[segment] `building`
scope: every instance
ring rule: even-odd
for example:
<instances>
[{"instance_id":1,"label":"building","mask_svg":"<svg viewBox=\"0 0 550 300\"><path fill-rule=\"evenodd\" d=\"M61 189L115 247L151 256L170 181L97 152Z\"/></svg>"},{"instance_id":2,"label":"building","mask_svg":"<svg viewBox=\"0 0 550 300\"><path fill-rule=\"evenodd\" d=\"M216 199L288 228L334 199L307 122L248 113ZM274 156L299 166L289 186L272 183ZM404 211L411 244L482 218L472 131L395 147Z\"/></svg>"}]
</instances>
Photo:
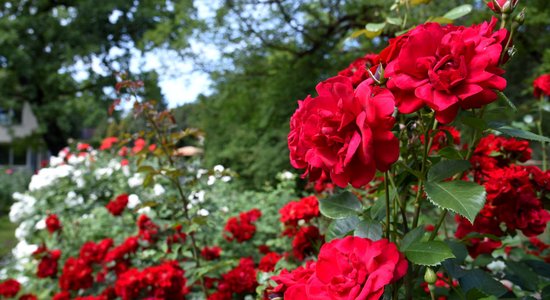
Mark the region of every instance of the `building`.
<instances>
[{"instance_id":1,"label":"building","mask_svg":"<svg viewBox=\"0 0 550 300\"><path fill-rule=\"evenodd\" d=\"M44 143L41 137L38 133L39 125L29 103L25 102L21 109L4 109L0 108L0 166L12 168L25 168L32 171L39 169L42 160L48 159L49 155L45 149Z\"/></svg>"}]
</instances>

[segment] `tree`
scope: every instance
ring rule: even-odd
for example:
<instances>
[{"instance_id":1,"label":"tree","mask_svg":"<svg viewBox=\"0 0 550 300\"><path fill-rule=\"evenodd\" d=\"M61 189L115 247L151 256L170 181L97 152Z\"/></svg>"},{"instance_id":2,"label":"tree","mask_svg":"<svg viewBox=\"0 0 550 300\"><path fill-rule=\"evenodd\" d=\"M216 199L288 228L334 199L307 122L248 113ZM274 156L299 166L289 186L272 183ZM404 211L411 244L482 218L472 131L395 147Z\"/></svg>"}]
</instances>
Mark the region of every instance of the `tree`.
<instances>
[{"instance_id":1,"label":"tree","mask_svg":"<svg viewBox=\"0 0 550 300\"><path fill-rule=\"evenodd\" d=\"M177 13L170 1L155 0L151 1L133 1L117 0L99 3L92 0L66 1L33 0L4 1L0 9L0 91L2 95L1 106L18 107L25 101L30 102L42 128L42 134L50 152L55 153L65 146L69 137L78 137L83 127L94 127L107 121L107 110L113 95L106 95L105 88L114 86L116 72L128 71L132 49L149 50L155 47L154 34L146 34L151 30L156 29L167 20L182 13L192 16L195 10L191 1L180 1ZM156 87L156 76L142 75L150 80L147 85ZM156 98L162 98L159 93ZM179 22L186 22L180 18Z\"/></svg>"}]
</instances>

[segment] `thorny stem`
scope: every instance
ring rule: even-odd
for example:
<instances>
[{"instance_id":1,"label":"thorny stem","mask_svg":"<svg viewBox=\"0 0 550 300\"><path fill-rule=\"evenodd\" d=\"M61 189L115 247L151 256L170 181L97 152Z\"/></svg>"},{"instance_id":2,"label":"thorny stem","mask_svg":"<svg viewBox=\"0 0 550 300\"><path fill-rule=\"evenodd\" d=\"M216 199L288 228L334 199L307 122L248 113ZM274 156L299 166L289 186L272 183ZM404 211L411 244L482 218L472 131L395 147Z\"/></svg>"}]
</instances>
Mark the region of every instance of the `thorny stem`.
<instances>
[{"instance_id":1,"label":"thorny stem","mask_svg":"<svg viewBox=\"0 0 550 300\"><path fill-rule=\"evenodd\" d=\"M175 169L175 163L169 150L164 142L160 129L156 123L153 119L149 114L145 113L147 121L151 124L154 130L155 134L161 145L161 148L167 159L171 167ZM189 211L188 204L188 200L185 196L181 184L177 178L170 178L171 181L176 187L179 195L182 201L183 201L184 215L188 222L192 222ZM199 249L193 232L189 232L189 236L191 240L193 257L195 258L197 268L201 267L200 266L200 262ZM202 290L206 297L208 297L207 289L203 278L201 276L199 279L201 284Z\"/></svg>"},{"instance_id":2,"label":"thorny stem","mask_svg":"<svg viewBox=\"0 0 550 300\"><path fill-rule=\"evenodd\" d=\"M541 97L539 101L539 109L538 114L539 112L539 117L537 121L538 134L542 136L544 136L542 128L543 118L543 114L544 96L541 96ZM547 169L547 160L546 143L543 141L541 141L542 161L542 170L545 172Z\"/></svg>"},{"instance_id":3,"label":"thorny stem","mask_svg":"<svg viewBox=\"0 0 550 300\"><path fill-rule=\"evenodd\" d=\"M386 205L386 233L385 235L388 240L390 240L390 210L391 212L390 206L390 202L389 183L389 177L388 172L387 170L384 174L385 195Z\"/></svg>"},{"instance_id":4,"label":"thorny stem","mask_svg":"<svg viewBox=\"0 0 550 300\"><path fill-rule=\"evenodd\" d=\"M418 178L418 188L414 203L415 207L415 211L412 226L413 229L417 227L419 219L420 211L422 200L423 187L426 175L426 171L427 159L429 154L429 150L431 147L433 141L433 137L429 132L437 128L437 122L434 114L430 121L430 126L425 128L424 137L424 151L423 155L421 168L420 173L421 177Z\"/></svg>"}]
</instances>

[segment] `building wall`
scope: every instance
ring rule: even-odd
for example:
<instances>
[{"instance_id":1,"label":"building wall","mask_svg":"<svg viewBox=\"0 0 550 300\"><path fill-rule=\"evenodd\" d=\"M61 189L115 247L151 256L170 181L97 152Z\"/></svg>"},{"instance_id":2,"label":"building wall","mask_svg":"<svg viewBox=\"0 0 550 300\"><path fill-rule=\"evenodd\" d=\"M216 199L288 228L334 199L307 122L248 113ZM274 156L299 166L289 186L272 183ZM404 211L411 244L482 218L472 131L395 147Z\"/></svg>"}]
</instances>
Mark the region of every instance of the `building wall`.
<instances>
[{"instance_id":1,"label":"building wall","mask_svg":"<svg viewBox=\"0 0 550 300\"><path fill-rule=\"evenodd\" d=\"M38 122L35 116L32 111L31 107L29 103L25 102L22 111L21 124L15 124L8 127L0 126L0 143L10 143L13 138L21 138L30 135L34 131L38 129Z\"/></svg>"}]
</instances>

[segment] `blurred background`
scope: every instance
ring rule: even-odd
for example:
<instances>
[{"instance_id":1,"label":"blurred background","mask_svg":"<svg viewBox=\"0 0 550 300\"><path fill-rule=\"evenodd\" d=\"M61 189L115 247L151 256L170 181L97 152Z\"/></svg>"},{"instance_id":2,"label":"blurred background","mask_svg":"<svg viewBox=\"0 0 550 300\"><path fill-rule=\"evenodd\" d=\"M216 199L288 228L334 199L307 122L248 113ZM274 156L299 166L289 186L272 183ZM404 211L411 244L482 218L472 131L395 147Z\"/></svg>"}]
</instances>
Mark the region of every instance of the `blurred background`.
<instances>
[{"instance_id":1,"label":"blurred background","mask_svg":"<svg viewBox=\"0 0 550 300\"><path fill-rule=\"evenodd\" d=\"M474 9L469 17L456 20L454 24L477 23L490 19L492 14L483 1L397 0L230 0L226 1L206 0L112 0L108 1L82 0L22 0L0 2L0 244L0 249L11 249L13 225L6 220L12 193L26 188L30 176L50 154L55 154L72 140L82 140L96 146L103 137L144 129L144 125L128 113L131 104L124 101L112 116L107 111L117 96L114 88L117 73L128 73L130 78L145 82L145 98L158 100L158 106L170 108L182 128L193 127L205 130L204 164L208 167L218 164L230 167L240 175L242 184L251 189L260 188L275 177L280 170L290 169L286 139L289 119L297 106L296 101L312 93L317 82L332 76L349 65L351 61L368 53L376 53L402 28L390 24L395 2L409 2L413 18L407 21L410 26L444 14L460 4L472 4ZM525 7L526 20L515 41L516 56L505 66L508 83L506 94L519 108L519 112L505 117L515 120L517 126L534 131L533 114L523 103L532 102L532 81L539 75L550 72L550 3L546 0L530 0L518 6ZM366 23L384 23L388 25L374 39L361 35L352 38L353 33L365 28Z\"/></svg>"}]
</instances>

